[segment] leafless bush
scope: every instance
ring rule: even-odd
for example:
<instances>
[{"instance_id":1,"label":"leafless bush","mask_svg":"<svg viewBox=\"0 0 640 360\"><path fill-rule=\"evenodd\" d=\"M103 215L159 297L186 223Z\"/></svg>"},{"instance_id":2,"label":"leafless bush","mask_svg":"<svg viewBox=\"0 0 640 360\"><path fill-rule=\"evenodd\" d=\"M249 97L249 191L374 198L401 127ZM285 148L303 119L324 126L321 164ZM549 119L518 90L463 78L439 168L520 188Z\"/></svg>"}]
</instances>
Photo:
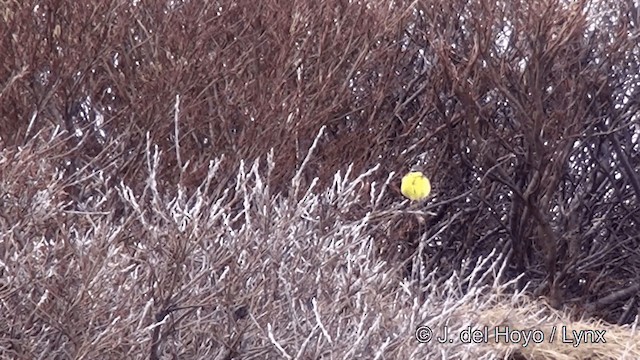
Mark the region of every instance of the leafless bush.
<instances>
[{"instance_id":1,"label":"leafless bush","mask_svg":"<svg viewBox=\"0 0 640 360\"><path fill-rule=\"evenodd\" d=\"M514 353L533 358L569 354L557 347L544 355L511 347L418 346L411 334L418 324L443 325L428 312L447 313L456 325L473 309L487 316L473 320L502 323L489 315L517 308L517 324L538 324L538 299L577 318L599 318L618 325L635 324L638 312L640 158L639 154L637 8L632 1L473 1L355 2L332 0L319 2L237 1L135 3L131 2L5 1L0 8L0 79L1 205L2 315L9 320L2 330L2 350L10 357L110 358L183 356L189 358L376 357L494 357ZM418 166L432 178L435 193L427 204L400 203L396 174ZM634 335L627 327L612 327L616 340L604 353L585 347L597 356L635 357ZM537 299L530 307L519 302L526 298ZM571 322L559 312L555 320Z\"/></svg>"},{"instance_id":2,"label":"leafless bush","mask_svg":"<svg viewBox=\"0 0 640 360\"><path fill-rule=\"evenodd\" d=\"M390 208L380 206L389 183L372 184L371 201L365 204L370 215L353 221L346 216L352 208L363 206L360 184L370 178L376 169L360 176L338 173L327 190L291 184L301 192L301 200L273 197L266 174L273 172L273 157L268 157L266 169L241 164L234 186L217 199L202 196L221 176L218 159L211 162L206 180L192 194L180 187L172 194L159 193L157 181L162 155L148 143L145 152L149 178L140 193L122 183L85 205L84 211L65 211L64 186L46 175L56 173L41 151L56 152L64 143L55 137L11 154L5 152L1 163L15 165L1 182L7 195L3 208L3 284L1 292L3 317L10 320L2 326L0 347L4 356L15 358L214 358L359 358L366 357L421 358L443 355L454 358L492 358L516 352L539 354L546 352L567 353L571 347L565 343L529 351L518 344L466 344L457 342L426 346L414 339L417 326L429 326L437 332L446 325L454 335L468 327L512 326L521 329L543 329L548 335L553 322L575 329L596 325L575 323L541 305L532 304L521 291L511 295L500 279L506 268L503 255L495 253L465 266L446 281L433 272L406 279L399 267L380 260L376 239L368 234L369 227L407 216L426 215L418 211L407 213L405 201ZM637 353L638 337L624 328L610 328L607 354ZM27 202L32 197L15 178L31 185L36 193L48 186L38 211ZM102 204L123 203L126 215L115 221L111 212L99 211ZM81 183L84 188L105 189L105 180L95 173ZM606 354L591 343L585 351Z\"/></svg>"},{"instance_id":3,"label":"leafless bush","mask_svg":"<svg viewBox=\"0 0 640 360\"><path fill-rule=\"evenodd\" d=\"M635 8L626 8L606 2L577 2L568 7L557 1L497 3L470 2L455 11L474 14L451 24L451 18L434 16L425 10L426 21L441 31L430 51L439 61L438 73L444 74L436 104L438 122L451 131L435 130L431 133L448 146L433 147L434 174L445 174L440 189L448 197L471 190L471 194L441 207L429 227L434 235L443 228L458 230L437 237L448 246L435 249L438 258L444 253L454 264L475 253L485 253L498 243L511 247L515 273L525 273L523 280L538 284L535 293L546 295L554 306L572 304L591 312L601 306L599 315L618 323L631 322L637 312L637 275L640 270L637 253L637 213L639 197L637 103L635 95L639 70L635 29L628 28L628 17ZM603 302L602 297L616 288L620 294ZM426 32L419 35L425 41L434 35Z\"/></svg>"}]
</instances>

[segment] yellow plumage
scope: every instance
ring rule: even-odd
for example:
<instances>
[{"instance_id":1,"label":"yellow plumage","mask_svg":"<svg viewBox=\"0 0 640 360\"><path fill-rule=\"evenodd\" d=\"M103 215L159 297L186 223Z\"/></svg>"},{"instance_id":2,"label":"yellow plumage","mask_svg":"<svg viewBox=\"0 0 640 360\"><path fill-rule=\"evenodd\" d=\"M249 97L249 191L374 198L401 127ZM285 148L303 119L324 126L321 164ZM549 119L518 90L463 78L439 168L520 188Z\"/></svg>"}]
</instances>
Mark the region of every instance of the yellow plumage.
<instances>
[{"instance_id":1,"label":"yellow plumage","mask_svg":"<svg viewBox=\"0 0 640 360\"><path fill-rule=\"evenodd\" d=\"M413 201L417 201L425 199L429 194L431 190L431 186L429 180L423 173L415 171L417 172L410 172L403 177L401 183L401 191L404 196Z\"/></svg>"}]
</instances>

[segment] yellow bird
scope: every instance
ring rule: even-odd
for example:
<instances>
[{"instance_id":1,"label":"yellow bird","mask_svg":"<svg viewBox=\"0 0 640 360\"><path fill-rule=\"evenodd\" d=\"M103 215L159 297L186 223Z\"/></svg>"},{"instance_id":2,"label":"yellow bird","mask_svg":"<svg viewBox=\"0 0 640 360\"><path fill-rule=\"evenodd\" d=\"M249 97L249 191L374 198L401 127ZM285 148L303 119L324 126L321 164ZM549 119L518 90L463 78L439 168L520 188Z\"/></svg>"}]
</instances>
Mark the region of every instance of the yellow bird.
<instances>
[{"instance_id":1,"label":"yellow bird","mask_svg":"<svg viewBox=\"0 0 640 360\"><path fill-rule=\"evenodd\" d=\"M401 192L404 196L413 201L419 201L425 199L429 194L431 190L431 185L429 180L422 172L417 171L413 172L410 172L403 177L401 183Z\"/></svg>"}]
</instances>

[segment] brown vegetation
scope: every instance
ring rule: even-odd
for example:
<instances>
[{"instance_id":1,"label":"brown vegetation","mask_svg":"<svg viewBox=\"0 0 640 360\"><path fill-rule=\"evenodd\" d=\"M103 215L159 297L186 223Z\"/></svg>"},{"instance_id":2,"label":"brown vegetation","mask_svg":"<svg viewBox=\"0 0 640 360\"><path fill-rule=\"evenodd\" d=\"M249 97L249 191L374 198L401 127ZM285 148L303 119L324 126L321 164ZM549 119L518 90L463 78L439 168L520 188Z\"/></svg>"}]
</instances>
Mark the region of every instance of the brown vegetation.
<instances>
[{"instance_id":1,"label":"brown vegetation","mask_svg":"<svg viewBox=\"0 0 640 360\"><path fill-rule=\"evenodd\" d=\"M0 318L0 357L13 359L238 358L514 358L543 359L640 358L635 326L640 308L640 127L638 119L638 12L632 1L472 1L358 2L339 1L183 1L140 4L134 1L8 1L0 3ZM506 326L550 332L553 325L607 330L607 343L572 348L565 344L419 344L414 337L417 325L440 328L446 323L452 328ZM425 205L403 202L397 188L399 175L416 166L432 178L434 196Z\"/></svg>"}]
</instances>

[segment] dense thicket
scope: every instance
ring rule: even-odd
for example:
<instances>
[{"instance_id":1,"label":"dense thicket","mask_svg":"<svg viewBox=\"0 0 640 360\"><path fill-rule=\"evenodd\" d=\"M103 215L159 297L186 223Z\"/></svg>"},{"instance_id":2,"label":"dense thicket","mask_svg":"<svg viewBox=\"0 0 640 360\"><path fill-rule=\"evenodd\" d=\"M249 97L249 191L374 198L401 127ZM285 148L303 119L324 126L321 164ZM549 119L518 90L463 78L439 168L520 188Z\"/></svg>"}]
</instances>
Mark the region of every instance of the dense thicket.
<instances>
[{"instance_id":1,"label":"dense thicket","mask_svg":"<svg viewBox=\"0 0 640 360\"><path fill-rule=\"evenodd\" d=\"M527 287L533 297L544 297L553 306L620 324L632 323L640 310L640 159L638 10L632 1L468 1L196 1L142 2L120 1L4 1L0 6L0 138L3 149L0 258L14 282L20 254L34 250L33 238L61 241L77 235L78 228L96 226L92 216L104 216L105 238L109 224L123 227L96 253L106 257L108 245L152 236L145 247L168 252L167 258L147 262L168 272L150 276L172 282L170 293L185 285L170 265L204 266L189 256L188 239L221 229L232 238L252 224L261 230L244 234L275 242L269 227L276 217L281 228L298 227L270 210L290 201L305 203L313 193L340 189L354 195L347 203L329 199L322 203L309 236L296 238L301 244L323 236L339 239L338 226L365 220L362 235L375 241L376 255L418 284L471 271L469 265L497 250L506 258L505 280L520 279L511 285L514 292ZM206 220L208 225L179 241L174 239L189 220L153 215L158 201L169 201L179 185L185 208L202 207L196 198L224 208L224 217ZM412 205L416 215L398 211L397 177L411 168L420 168L431 177L435 193L427 204ZM18 319L34 309L20 302L31 291L35 301L53 288L46 280L32 280L35 288L3 288L3 313ZM174 297L153 286L156 318L175 309ZM356 181L357 190L338 187L336 173L360 174L372 168L376 170ZM43 257L56 263L79 254L75 244ZM60 280L55 286L81 288L81 282ZM175 220L165 239L154 231ZM164 336L151 332L153 354ZM263 198L248 197L246 187L265 192ZM257 165L253 178L240 164ZM253 256L284 256L274 249ZM91 274L91 261L79 267ZM256 210L259 226L248 219Z\"/></svg>"}]
</instances>

